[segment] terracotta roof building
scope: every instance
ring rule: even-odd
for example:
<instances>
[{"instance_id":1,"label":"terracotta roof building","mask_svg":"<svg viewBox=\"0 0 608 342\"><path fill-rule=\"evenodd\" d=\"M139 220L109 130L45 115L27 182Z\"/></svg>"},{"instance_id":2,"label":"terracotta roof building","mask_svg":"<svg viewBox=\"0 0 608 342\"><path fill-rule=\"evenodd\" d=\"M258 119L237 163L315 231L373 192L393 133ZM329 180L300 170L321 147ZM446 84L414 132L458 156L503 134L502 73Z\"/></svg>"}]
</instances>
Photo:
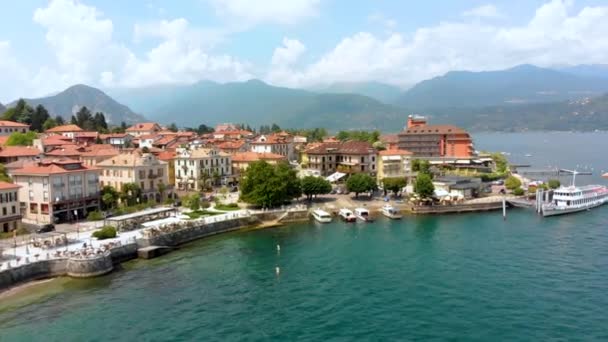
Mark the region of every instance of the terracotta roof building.
<instances>
[{"instance_id":1,"label":"terracotta roof building","mask_svg":"<svg viewBox=\"0 0 608 342\"><path fill-rule=\"evenodd\" d=\"M28 163L18 169L11 169L9 173L16 184L20 185L19 194L21 205L21 211L24 218L41 223L49 223L70 221L76 219L84 219L90 211L99 209L99 170L95 168L84 166L80 161L68 159L55 159L53 160L44 160L34 163Z\"/></svg>"},{"instance_id":2,"label":"terracotta roof building","mask_svg":"<svg viewBox=\"0 0 608 342\"><path fill-rule=\"evenodd\" d=\"M248 168L251 163L258 161L263 160L271 164L275 164L283 161L287 161L286 157L278 154L270 153L260 153L248 151L249 152L238 152L232 155L232 167L235 173L240 173Z\"/></svg>"},{"instance_id":3,"label":"terracotta roof building","mask_svg":"<svg viewBox=\"0 0 608 342\"><path fill-rule=\"evenodd\" d=\"M0 181L0 232L7 232L18 229L20 227L21 219L21 215L18 191L20 186L16 184Z\"/></svg>"},{"instance_id":4,"label":"terracotta roof building","mask_svg":"<svg viewBox=\"0 0 608 342\"><path fill-rule=\"evenodd\" d=\"M32 160L42 155L42 152L36 148L31 146L4 146L0 148L0 163L8 163L19 160Z\"/></svg>"},{"instance_id":5,"label":"terracotta roof building","mask_svg":"<svg viewBox=\"0 0 608 342\"><path fill-rule=\"evenodd\" d=\"M84 130L78 126L73 124L69 124L65 125L57 126L55 127L47 130L44 132L48 135L62 135L71 139L75 137L77 133L84 132Z\"/></svg>"},{"instance_id":6,"label":"terracotta roof building","mask_svg":"<svg viewBox=\"0 0 608 342\"><path fill-rule=\"evenodd\" d=\"M377 166L377 177L379 184L385 178L403 178L411 176L411 158L414 154L411 152L406 150L392 149L378 151Z\"/></svg>"},{"instance_id":7,"label":"terracotta roof building","mask_svg":"<svg viewBox=\"0 0 608 342\"><path fill-rule=\"evenodd\" d=\"M177 149L175 160L176 184L180 190L199 190L211 184L226 184L231 181L232 171L232 156L215 148L204 148L191 148L190 149L182 148Z\"/></svg>"},{"instance_id":8,"label":"terracotta roof building","mask_svg":"<svg viewBox=\"0 0 608 342\"><path fill-rule=\"evenodd\" d=\"M151 122L148 122L144 123L137 123L126 129L126 133L128 133L134 136L138 137L142 135L150 134L154 134L162 130L162 129L157 123Z\"/></svg>"},{"instance_id":9,"label":"terracotta roof building","mask_svg":"<svg viewBox=\"0 0 608 342\"><path fill-rule=\"evenodd\" d=\"M410 151L416 156L423 157L445 157L468 158L472 156L474 151L472 139L468 132L458 127L450 125L427 125L426 120L422 117L409 115L406 129L402 132L398 134L398 148Z\"/></svg>"},{"instance_id":10,"label":"terracotta roof building","mask_svg":"<svg viewBox=\"0 0 608 342\"><path fill-rule=\"evenodd\" d=\"M322 175L328 175L335 172L354 173L362 172L376 175L376 162L377 152L368 142L350 141L345 142L340 142L322 143L306 150L302 154L302 163L310 169L318 171Z\"/></svg>"},{"instance_id":11,"label":"terracotta roof building","mask_svg":"<svg viewBox=\"0 0 608 342\"><path fill-rule=\"evenodd\" d=\"M254 140L251 144L251 151L261 153L270 153L279 154L284 156L290 161L295 159L295 152L293 138L290 134L271 134L269 135L261 135Z\"/></svg>"},{"instance_id":12,"label":"terracotta roof building","mask_svg":"<svg viewBox=\"0 0 608 342\"><path fill-rule=\"evenodd\" d=\"M17 122L10 121L4 120L0 120L0 136L8 136L15 132L18 132L25 133L29 131L29 125Z\"/></svg>"},{"instance_id":13,"label":"terracotta roof building","mask_svg":"<svg viewBox=\"0 0 608 342\"><path fill-rule=\"evenodd\" d=\"M121 191L124 185L128 183L134 183L138 185L142 193L142 198L143 202L150 201L160 202L168 196L171 196L172 190L169 186L168 177L168 164L150 153L142 153L138 151L134 151L131 153L121 153L98 163L96 166L102 169L100 180L102 187L107 185L115 188L116 190Z\"/></svg>"}]
</instances>

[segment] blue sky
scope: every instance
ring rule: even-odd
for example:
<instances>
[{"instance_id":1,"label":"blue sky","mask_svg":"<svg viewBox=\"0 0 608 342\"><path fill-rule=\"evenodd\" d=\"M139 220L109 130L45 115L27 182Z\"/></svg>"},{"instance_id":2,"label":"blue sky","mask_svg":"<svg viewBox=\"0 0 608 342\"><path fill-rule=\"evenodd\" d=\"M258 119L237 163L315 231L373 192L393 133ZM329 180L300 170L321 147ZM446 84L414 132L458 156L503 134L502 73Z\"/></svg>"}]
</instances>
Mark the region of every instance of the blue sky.
<instances>
[{"instance_id":1,"label":"blue sky","mask_svg":"<svg viewBox=\"0 0 608 342\"><path fill-rule=\"evenodd\" d=\"M24 96L33 97L60 90L75 83L84 83L100 87L136 87L168 83L188 83L208 79L224 82L258 78L273 84L294 87L308 87L339 82L379 81L405 87L452 70L496 70L528 62L542 66L603 63L608 59L608 3L596 0L527 0L493 1L464 0L418 1L378 0L370 1L322 0L259 1L245 0L187 0L175 1L153 0L110 1L90 0L13 1L4 5L5 15L0 23L0 72L5 80L0 87L0 103Z\"/></svg>"}]
</instances>

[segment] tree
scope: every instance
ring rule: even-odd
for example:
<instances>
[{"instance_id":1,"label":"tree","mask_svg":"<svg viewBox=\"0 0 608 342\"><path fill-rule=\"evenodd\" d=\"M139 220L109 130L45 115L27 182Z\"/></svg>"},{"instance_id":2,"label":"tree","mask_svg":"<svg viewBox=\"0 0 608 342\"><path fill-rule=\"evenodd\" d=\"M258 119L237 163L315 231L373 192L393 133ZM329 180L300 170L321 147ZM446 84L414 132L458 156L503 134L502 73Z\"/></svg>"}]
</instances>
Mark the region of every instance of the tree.
<instances>
[{"instance_id":1,"label":"tree","mask_svg":"<svg viewBox=\"0 0 608 342\"><path fill-rule=\"evenodd\" d=\"M382 180L384 190L386 195L386 191L392 191L395 195L400 191L407 185L407 181L405 178L399 177L387 177Z\"/></svg>"},{"instance_id":2,"label":"tree","mask_svg":"<svg viewBox=\"0 0 608 342\"><path fill-rule=\"evenodd\" d=\"M12 182L11 178L8 175L5 165L2 163L0 163L0 181L7 182Z\"/></svg>"},{"instance_id":3,"label":"tree","mask_svg":"<svg viewBox=\"0 0 608 342\"><path fill-rule=\"evenodd\" d=\"M93 124L95 128L96 131L101 132L107 132L108 130L108 125L106 121L105 116L102 112L97 112L93 118Z\"/></svg>"},{"instance_id":4,"label":"tree","mask_svg":"<svg viewBox=\"0 0 608 342\"><path fill-rule=\"evenodd\" d=\"M490 155L493 160L494 164L497 173L502 174L506 173L507 171L508 166L508 162L505 156L500 153L494 153Z\"/></svg>"},{"instance_id":5,"label":"tree","mask_svg":"<svg viewBox=\"0 0 608 342\"><path fill-rule=\"evenodd\" d=\"M57 123L55 119L53 118L48 118L43 124L43 130L45 130L45 131L57 126Z\"/></svg>"},{"instance_id":6,"label":"tree","mask_svg":"<svg viewBox=\"0 0 608 342\"><path fill-rule=\"evenodd\" d=\"M521 182L517 177L513 176L509 176L505 181L505 187L510 190L514 190L521 187Z\"/></svg>"},{"instance_id":7,"label":"tree","mask_svg":"<svg viewBox=\"0 0 608 342\"><path fill-rule=\"evenodd\" d=\"M137 199L140 198L141 192L141 190L138 184L134 183L127 183L123 184L122 189L120 194L120 198L127 206L131 206L136 204L137 203Z\"/></svg>"},{"instance_id":8,"label":"tree","mask_svg":"<svg viewBox=\"0 0 608 342\"><path fill-rule=\"evenodd\" d=\"M167 128L169 131L173 132L177 132L178 130L178 128L176 124L175 123L171 123Z\"/></svg>"},{"instance_id":9,"label":"tree","mask_svg":"<svg viewBox=\"0 0 608 342\"><path fill-rule=\"evenodd\" d=\"M367 174L363 173L356 173L349 177L346 183L346 186L349 192L354 192L357 199L360 193L371 191L376 189L377 187L376 183L374 178Z\"/></svg>"},{"instance_id":10,"label":"tree","mask_svg":"<svg viewBox=\"0 0 608 342\"><path fill-rule=\"evenodd\" d=\"M183 200L183 205L193 211L196 211L200 209L200 195L197 193L195 193L189 196L185 196Z\"/></svg>"},{"instance_id":11,"label":"tree","mask_svg":"<svg viewBox=\"0 0 608 342\"><path fill-rule=\"evenodd\" d=\"M108 209L109 208L114 208L117 204L118 198L119 200L119 195L115 188L111 186L104 186L101 190L101 198L103 205L104 203L104 208Z\"/></svg>"},{"instance_id":12,"label":"tree","mask_svg":"<svg viewBox=\"0 0 608 342\"><path fill-rule=\"evenodd\" d=\"M211 177L212 177L213 184L214 186L218 186L219 185L221 180L221 176L218 170L214 170Z\"/></svg>"},{"instance_id":13,"label":"tree","mask_svg":"<svg viewBox=\"0 0 608 342\"><path fill-rule=\"evenodd\" d=\"M240 184L241 190L241 200L248 203L263 207L272 207L280 205L294 198L301 196L301 186L295 170L291 169L287 163L280 163L276 165L272 165L264 161L257 161L252 163L243 173Z\"/></svg>"},{"instance_id":14,"label":"tree","mask_svg":"<svg viewBox=\"0 0 608 342\"><path fill-rule=\"evenodd\" d=\"M7 146L30 146L33 144L33 140L37 138L37 134L34 131L30 131L26 133L16 132L14 132L10 135L5 144Z\"/></svg>"},{"instance_id":15,"label":"tree","mask_svg":"<svg viewBox=\"0 0 608 342\"><path fill-rule=\"evenodd\" d=\"M200 124L197 129L196 132L200 135L206 134L214 132L214 129L211 127L204 124Z\"/></svg>"},{"instance_id":16,"label":"tree","mask_svg":"<svg viewBox=\"0 0 608 342\"><path fill-rule=\"evenodd\" d=\"M429 174L425 173L419 173L416 178L414 185L414 192L422 198L427 198L431 197L434 193L434 186L431 178Z\"/></svg>"},{"instance_id":17,"label":"tree","mask_svg":"<svg viewBox=\"0 0 608 342\"><path fill-rule=\"evenodd\" d=\"M46 121L50 119L50 116L48 112L44 106L41 105L37 105L31 117L31 119L30 130L34 130L40 132L44 131L44 125Z\"/></svg>"},{"instance_id":18,"label":"tree","mask_svg":"<svg viewBox=\"0 0 608 342\"><path fill-rule=\"evenodd\" d=\"M559 180L555 179L549 179L547 183L550 189L556 189L560 187L561 186L561 182Z\"/></svg>"},{"instance_id":19,"label":"tree","mask_svg":"<svg viewBox=\"0 0 608 342\"><path fill-rule=\"evenodd\" d=\"M64 125L65 123L65 121L63 117L58 115L55 118L56 125L59 126Z\"/></svg>"},{"instance_id":20,"label":"tree","mask_svg":"<svg viewBox=\"0 0 608 342\"><path fill-rule=\"evenodd\" d=\"M427 160L414 159L411 163L411 168L413 172L425 173L430 175L431 174L430 169L430 162Z\"/></svg>"},{"instance_id":21,"label":"tree","mask_svg":"<svg viewBox=\"0 0 608 342\"><path fill-rule=\"evenodd\" d=\"M331 183L323 178L319 177L309 176L305 176L301 182L302 192L307 198L310 202L314 196L331 193L332 188Z\"/></svg>"},{"instance_id":22,"label":"tree","mask_svg":"<svg viewBox=\"0 0 608 342\"><path fill-rule=\"evenodd\" d=\"M166 190L166 185L164 183L160 182L157 184L157 188L160 195L161 201L164 199L164 194Z\"/></svg>"},{"instance_id":23,"label":"tree","mask_svg":"<svg viewBox=\"0 0 608 342\"><path fill-rule=\"evenodd\" d=\"M271 132L277 133L281 131L280 125L279 127L276 123L273 123L270 129Z\"/></svg>"}]
</instances>

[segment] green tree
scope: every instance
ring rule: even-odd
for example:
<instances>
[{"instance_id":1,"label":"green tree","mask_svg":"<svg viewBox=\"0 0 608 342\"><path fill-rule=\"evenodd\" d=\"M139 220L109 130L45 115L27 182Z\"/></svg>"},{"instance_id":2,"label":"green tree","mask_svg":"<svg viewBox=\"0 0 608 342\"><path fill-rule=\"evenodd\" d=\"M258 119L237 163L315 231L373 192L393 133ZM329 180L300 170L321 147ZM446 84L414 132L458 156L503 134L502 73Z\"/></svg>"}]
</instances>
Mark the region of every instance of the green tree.
<instances>
[{"instance_id":1,"label":"green tree","mask_svg":"<svg viewBox=\"0 0 608 342\"><path fill-rule=\"evenodd\" d=\"M502 174L506 173L508 168L508 162L505 156L500 153L494 153L490 155L494 163L495 168L497 173Z\"/></svg>"},{"instance_id":2,"label":"green tree","mask_svg":"<svg viewBox=\"0 0 608 342\"><path fill-rule=\"evenodd\" d=\"M414 159L411 163L411 168L413 172L425 173L430 175L430 162L427 160Z\"/></svg>"},{"instance_id":3,"label":"green tree","mask_svg":"<svg viewBox=\"0 0 608 342\"><path fill-rule=\"evenodd\" d=\"M101 199L104 206L104 209L108 209L115 208L117 204L119 197L119 195L115 188L111 186L110 186L105 185L101 190Z\"/></svg>"},{"instance_id":4,"label":"green tree","mask_svg":"<svg viewBox=\"0 0 608 342\"><path fill-rule=\"evenodd\" d=\"M44 125L46 121L50 119L50 116L48 112L44 106L41 105L37 105L31 117L31 119L30 130L34 130L40 132L44 131Z\"/></svg>"},{"instance_id":5,"label":"green tree","mask_svg":"<svg viewBox=\"0 0 608 342\"><path fill-rule=\"evenodd\" d=\"M138 199L139 199L141 194L141 190L138 184L134 183L125 183L122 187L120 194L120 198L127 206L131 206L136 204Z\"/></svg>"},{"instance_id":6,"label":"green tree","mask_svg":"<svg viewBox=\"0 0 608 342\"><path fill-rule=\"evenodd\" d=\"M192 194L192 195L184 197L184 201L183 205L192 210L192 211L196 211L200 209L200 195L197 193Z\"/></svg>"},{"instance_id":7,"label":"green tree","mask_svg":"<svg viewBox=\"0 0 608 342\"><path fill-rule=\"evenodd\" d=\"M517 177L513 176L509 176L505 181L505 187L510 190L514 190L521 187L521 182Z\"/></svg>"},{"instance_id":8,"label":"green tree","mask_svg":"<svg viewBox=\"0 0 608 342\"><path fill-rule=\"evenodd\" d=\"M301 181L302 192L307 198L310 202L314 196L331 193L332 188L331 183L323 178L319 177L309 176L305 176Z\"/></svg>"},{"instance_id":9,"label":"green tree","mask_svg":"<svg viewBox=\"0 0 608 342\"><path fill-rule=\"evenodd\" d=\"M72 116L71 123L76 125L80 127L85 130L90 130L88 131L96 130L94 117L90 111L86 106L82 106L78 111L75 116Z\"/></svg>"},{"instance_id":10,"label":"green tree","mask_svg":"<svg viewBox=\"0 0 608 342\"><path fill-rule=\"evenodd\" d=\"M561 186L561 182L559 180L555 179L552 179L548 180L547 184L550 189L556 189L560 187Z\"/></svg>"},{"instance_id":11,"label":"green tree","mask_svg":"<svg viewBox=\"0 0 608 342\"><path fill-rule=\"evenodd\" d=\"M55 118L56 125L58 126L65 125L65 121L63 117L59 115L58 114Z\"/></svg>"},{"instance_id":12,"label":"green tree","mask_svg":"<svg viewBox=\"0 0 608 342\"><path fill-rule=\"evenodd\" d=\"M56 120L53 118L48 118L43 124L42 128L44 131L52 128L57 126Z\"/></svg>"},{"instance_id":13,"label":"green tree","mask_svg":"<svg viewBox=\"0 0 608 342\"><path fill-rule=\"evenodd\" d=\"M407 181L406 178L400 177L387 177L382 180L383 186L386 195L386 191L392 191L395 195L400 191L407 185Z\"/></svg>"},{"instance_id":14,"label":"green tree","mask_svg":"<svg viewBox=\"0 0 608 342\"><path fill-rule=\"evenodd\" d=\"M101 132L107 132L108 130L108 125L106 121L105 116L102 112L97 112L93 118L93 124L95 128L96 131Z\"/></svg>"},{"instance_id":15,"label":"green tree","mask_svg":"<svg viewBox=\"0 0 608 342\"><path fill-rule=\"evenodd\" d=\"M416 180L414 184L414 192L422 198L427 198L431 197L434 193L434 186L431 178L429 174L425 173L418 173Z\"/></svg>"},{"instance_id":16,"label":"green tree","mask_svg":"<svg viewBox=\"0 0 608 342\"><path fill-rule=\"evenodd\" d=\"M167 128L169 131L173 132L177 132L178 130L178 128L176 124L175 123L171 123Z\"/></svg>"},{"instance_id":17,"label":"green tree","mask_svg":"<svg viewBox=\"0 0 608 342\"><path fill-rule=\"evenodd\" d=\"M279 127L276 123L273 123L270 129L271 132L277 133L281 131L280 125Z\"/></svg>"},{"instance_id":18,"label":"green tree","mask_svg":"<svg viewBox=\"0 0 608 342\"><path fill-rule=\"evenodd\" d=\"M241 200L248 203L264 207L274 207L282 204L294 198L301 196L301 186L295 170L291 169L287 163L280 163L276 165L271 165L264 161L258 161L250 164L243 174L240 182L241 188Z\"/></svg>"},{"instance_id":19,"label":"green tree","mask_svg":"<svg viewBox=\"0 0 608 342\"><path fill-rule=\"evenodd\" d=\"M164 194L166 190L167 186L164 183L160 182L157 185L157 189L160 195L161 201L163 200L165 196Z\"/></svg>"},{"instance_id":20,"label":"green tree","mask_svg":"<svg viewBox=\"0 0 608 342\"><path fill-rule=\"evenodd\" d=\"M354 192L357 199L360 193L371 191L376 189L377 187L375 179L369 175L364 173L356 173L349 177L346 182L346 186L349 192Z\"/></svg>"},{"instance_id":21,"label":"green tree","mask_svg":"<svg viewBox=\"0 0 608 342\"><path fill-rule=\"evenodd\" d=\"M2 163L0 163L0 181L7 182L12 182L11 178L8 175L5 165Z\"/></svg>"},{"instance_id":22,"label":"green tree","mask_svg":"<svg viewBox=\"0 0 608 342\"><path fill-rule=\"evenodd\" d=\"M7 146L30 146L33 144L33 140L37 138L37 134L34 131L30 131L26 133L16 132L14 132L10 135L5 144Z\"/></svg>"}]
</instances>

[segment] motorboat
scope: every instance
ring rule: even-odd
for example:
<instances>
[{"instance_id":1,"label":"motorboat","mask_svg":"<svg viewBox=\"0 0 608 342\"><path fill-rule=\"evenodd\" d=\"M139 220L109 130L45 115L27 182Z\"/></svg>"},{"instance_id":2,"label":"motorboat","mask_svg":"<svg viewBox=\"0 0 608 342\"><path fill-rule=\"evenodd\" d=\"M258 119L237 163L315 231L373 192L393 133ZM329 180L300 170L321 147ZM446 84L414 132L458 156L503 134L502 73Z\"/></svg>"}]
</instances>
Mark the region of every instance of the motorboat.
<instances>
[{"instance_id":1,"label":"motorboat","mask_svg":"<svg viewBox=\"0 0 608 342\"><path fill-rule=\"evenodd\" d=\"M368 209L364 208L356 208L354 212L354 214L356 217L358 219L364 222L372 222L373 220Z\"/></svg>"},{"instance_id":2,"label":"motorboat","mask_svg":"<svg viewBox=\"0 0 608 342\"><path fill-rule=\"evenodd\" d=\"M330 214L323 210L319 209L314 209L311 214L315 220L321 223L328 223L332 221L332 218Z\"/></svg>"},{"instance_id":3,"label":"motorboat","mask_svg":"<svg viewBox=\"0 0 608 342\"><path fill-rule=\"evenodd\" d=\"M403 217L402 216L397 209L390 205L385 205L381 210L382 214L387 217L391 219L400 219Z\"/></svg>"},{"instance_id":4,"label":"motorboat","mask_svg":"<svg viewBox=\"0 0 608 342\"><path fill-rule=\"evenodd\" d=\"M344 221L349 222L354 222L356 221L356 217L350 209L342 208L344 209L340 209L338 214Z\"/></svg>"}]
</instances>

